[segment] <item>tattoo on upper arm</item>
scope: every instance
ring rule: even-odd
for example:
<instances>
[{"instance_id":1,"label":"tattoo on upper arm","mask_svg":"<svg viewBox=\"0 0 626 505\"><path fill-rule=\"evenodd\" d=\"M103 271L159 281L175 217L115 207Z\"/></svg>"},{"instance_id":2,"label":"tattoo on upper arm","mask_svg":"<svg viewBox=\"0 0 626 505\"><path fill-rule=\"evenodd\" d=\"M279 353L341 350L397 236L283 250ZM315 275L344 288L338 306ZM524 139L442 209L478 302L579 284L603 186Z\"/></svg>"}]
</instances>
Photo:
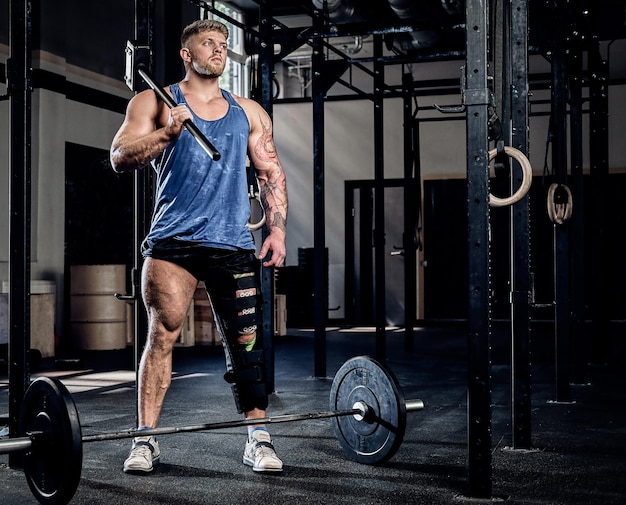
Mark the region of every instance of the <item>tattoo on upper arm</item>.
<instances>
[{"instance_id":1,"label":"tattoo on upper arm","mask_svg":"<svg viewBox=\"0 0 626 505\"><path fill-rule=\"evenodd\" d=\"M260 115L260 122L262 126L263 132L254 147L255 154L260 160L274 165L278 176L282 170L279 162L275 145L273 139L271 129L271 124L263 122L263 119Z\"/></svg>"},{"instance_id":2,"label":"tattoo on upper arm","mask_svg":"<svg viewBox=\"0 0 626 505\"><path fill-rule=\"evenodd\" d=\"M268 224L270 228L277 228L286 231L287 202L287 196L286 183L272 135L272 126L270 122L259 115L260 123L262 127L262 133L254 146L254 152L259 161L267 165L261 170L265 173L260 187L261 195L261 200L266 210L268 217Z\"/></svg>"}]
</instances>

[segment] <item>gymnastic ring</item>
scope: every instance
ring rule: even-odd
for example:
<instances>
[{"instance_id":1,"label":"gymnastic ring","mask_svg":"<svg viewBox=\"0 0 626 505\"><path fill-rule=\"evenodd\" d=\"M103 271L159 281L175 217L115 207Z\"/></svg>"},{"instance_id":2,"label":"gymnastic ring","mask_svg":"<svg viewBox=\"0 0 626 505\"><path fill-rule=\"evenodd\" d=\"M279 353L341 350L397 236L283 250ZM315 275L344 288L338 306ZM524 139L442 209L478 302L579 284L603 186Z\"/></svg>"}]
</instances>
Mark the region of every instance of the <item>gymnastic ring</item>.
<instances>
[{"instance_id":1,"label":"gymnastic ring","mask_svg":"<svg viewBox=\"0 0 626 505\"><path fill-rule=\"evenodd\" d=\"M568 221L571 217L573 209L573 203L571 191L567 185L554 183L549 186L547 198L547 209L548 215L551 221L556 224L563 224ZM567 195L567 201L564 203L556 203L554 198L557 189L561 189L565 191Z\"/></svg>"},{"instance_id":2,"label":"gymnastic ring","mask_svg":"<svg viewBox=\"0 0 626 505\"><path fill-rule=\"evenodd\" d=\"M250 231L255 231L263 227L266 222L266 216L265 211L258 192L254 192L254 194L249 195L249 199L251 207L251 212L250 219L247 225ZM253 211L256 206L257 213L260 213L260 216L256 222L252 222L253 215Z\"/></svg>"},{"instance_id":3,"label":"gymnastic ring","mask_svg":"<svg viewBox=\"0 0 626 505\"><path fill-rule=\"evenodd\" d=\"M523 198L527 193L530 188L532 180L532 168L528 159L522 152L515 148L509 146L505 146L504 149L505 154L516 160L521 166L523 177L521 187L513 194L506 198L500 198L489 193L489 204L493 207L501 207L514 204ZM489 151L489 161L491 162L495 158L498 153L498 149L493 149Z\"/></svg>"}]
</instances>

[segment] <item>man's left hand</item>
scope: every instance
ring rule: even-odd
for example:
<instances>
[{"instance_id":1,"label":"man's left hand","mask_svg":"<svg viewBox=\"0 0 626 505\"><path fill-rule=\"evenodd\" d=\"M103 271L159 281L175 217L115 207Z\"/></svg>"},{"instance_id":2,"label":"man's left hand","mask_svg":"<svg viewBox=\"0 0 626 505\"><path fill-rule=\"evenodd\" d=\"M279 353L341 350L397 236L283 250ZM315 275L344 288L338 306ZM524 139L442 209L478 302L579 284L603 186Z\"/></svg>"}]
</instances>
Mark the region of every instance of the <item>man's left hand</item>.
<instances>
[{"instance_id":1,"label":"man's left hand","mask_svg":"<svg viewBox=\"0 0 626 505\"><path fill-rule=\"evenodd\" d=\"M284 237L280 231L274 231L269 234L264 241L259 253L258 258L261 260L264 267L283 267L286 257L286 250Z\"/></svg>"}]
</instances>

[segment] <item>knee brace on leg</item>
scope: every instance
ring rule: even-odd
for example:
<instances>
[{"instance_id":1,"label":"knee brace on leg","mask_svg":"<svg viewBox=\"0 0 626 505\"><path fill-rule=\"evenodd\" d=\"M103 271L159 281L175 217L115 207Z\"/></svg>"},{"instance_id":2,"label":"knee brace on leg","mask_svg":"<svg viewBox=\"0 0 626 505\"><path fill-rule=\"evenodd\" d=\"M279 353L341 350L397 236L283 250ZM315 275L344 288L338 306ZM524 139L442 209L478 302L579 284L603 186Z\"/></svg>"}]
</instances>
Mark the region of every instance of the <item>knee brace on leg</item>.
<instances>
[{"instance_id":1,"label":"knee brace on leg","mask_svg":"<svg viewBox=\"0 0 626 505\"><path fill-rule=\"evenodd\" d=\"M268 394L265 382L265 362L264 353L260 344L261 339L257 338L258 323L260 319L261 296L257 277L254 271L232 276L235 281L235 297L229 300L222 299L222 315L219 319L218 326L222 326L222 334L228 357L227 362L228 371L223 378L232 385L233 394L238 411L243 412L249 411L255 408L266 410L268 402ZM246 336L252 337L249 341L244 341Z\"/></svg>"},{"instance_id":2,"label":"knee brace on leg","mask_svg":"<svg viewBox=\"0 0 626 505\"><path fill-rule=\"evenodd\" d=\"M244 345L238 345L236 350L231 353L231 364L229 371L224 375L224 379L232 385L232 389L238 411L240 413L249 411L255 408L266 410L268 403L268 396L265 378L265 362L263 350L256 350L246 351Z\"/></svg>"}]
</instances>

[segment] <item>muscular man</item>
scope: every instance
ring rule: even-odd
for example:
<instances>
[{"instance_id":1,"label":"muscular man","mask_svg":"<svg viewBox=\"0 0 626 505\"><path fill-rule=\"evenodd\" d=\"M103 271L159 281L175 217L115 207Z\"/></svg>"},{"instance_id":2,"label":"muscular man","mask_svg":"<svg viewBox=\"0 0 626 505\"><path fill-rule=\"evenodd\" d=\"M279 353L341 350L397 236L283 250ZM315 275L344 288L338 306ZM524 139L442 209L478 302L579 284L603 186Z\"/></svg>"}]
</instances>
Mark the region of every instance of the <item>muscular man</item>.
<instances>
[{"instance_id":1,"label":"muscular man","mask_svg":"<svg viewBox=\"0 0 626 505\"><path fill-rule=\"evenodd\" d=\"M228 28L220 22L201 19L187 26L182 32L180 54L187 72L180 82L169 86L168 91L179 105L170 109L150 89L139 93L129 101L124 121L111 144L111 160L114 171L121 172L139 169L151 163L156 171L156 201L150 230L143 243L142 295L148 317L148 336L139 367L138 390L139 429L156 427L166 393L171 382L173 344L179 335L198 282L204 281L223 340L228 371L224 378L232 384L237 409L249 419L265 418L268 399L264 375L264 358L259 334L261 298L259 275L261 267L280 267L284 264L287 209L286 179L274 145L272 121L265 111L256 101L233 95L219 87L219 79L226 65ZM261 472L282 471L283 463L277 456L265 425L250 426L242 462ZM256 259L253 238L247 226L250 210L247 188L246 154L255 168L267 219L268 233ZM136 437L123 471L133 473L150 472L159 460L160 450L155 437ZM223 156L214 162L183 126L186 119L192 120Z\"/></svg>"}]
</instances>

